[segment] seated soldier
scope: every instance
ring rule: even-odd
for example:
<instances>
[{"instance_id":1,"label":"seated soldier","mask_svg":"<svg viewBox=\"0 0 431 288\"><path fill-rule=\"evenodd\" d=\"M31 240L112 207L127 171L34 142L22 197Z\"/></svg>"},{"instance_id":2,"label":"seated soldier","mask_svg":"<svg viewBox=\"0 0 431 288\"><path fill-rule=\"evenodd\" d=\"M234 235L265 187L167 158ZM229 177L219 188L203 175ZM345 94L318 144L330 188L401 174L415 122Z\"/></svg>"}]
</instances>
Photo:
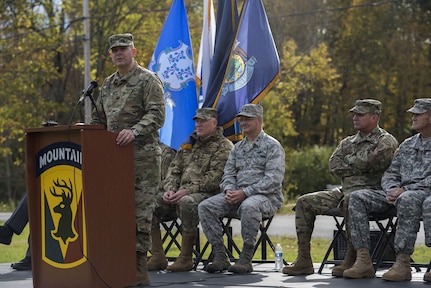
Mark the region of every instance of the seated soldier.
<instances>
[{"instance_id":1,"label":"seated soldier","mask_svg":"<svg viewBox=\"0 0 431 288\"><path fill-rule=\"evenodd\" d=\"M217 110L210 108L201 108L196 111L195 119L195 131L190 135L191 143L183 144L171 163L166 177L163 182L163 192L159 194L157 206L153 216L152 229L152 255L147 265L149 271L155 270L166 269L173 272L190 271L193 267L192 251L196 238L199 221L197 209L198 204L203 200L219 192L219 184L228 155L233 146L232 142L223 136L223 127L218 127ZM169 266L162 247L160 227L160 222L163 217L172 213L174 210L182 222L182 239L180 255L173 264Z\"/></svg>"}]
</instances>

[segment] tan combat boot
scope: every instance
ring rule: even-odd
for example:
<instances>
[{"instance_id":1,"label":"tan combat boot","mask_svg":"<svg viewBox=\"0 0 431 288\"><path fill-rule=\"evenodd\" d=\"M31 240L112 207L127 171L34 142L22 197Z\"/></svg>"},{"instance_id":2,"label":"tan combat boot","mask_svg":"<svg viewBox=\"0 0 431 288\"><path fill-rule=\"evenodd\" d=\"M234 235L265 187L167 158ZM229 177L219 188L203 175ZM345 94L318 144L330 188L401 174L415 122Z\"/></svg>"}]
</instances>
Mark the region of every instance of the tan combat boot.
<instances>
[{"instance_id":1,"label":"tan combat boot","mask_svg":"<svg viewBox=\"0 0 431 288\"><path fill-rule=\"evenodd\" d=\"M348 278L356 279L365 278L374 278L375 274L374 267L369 254L369 250L366 248L359 248L357 251L356 261L354 263L352 267L348 269L343 272L343 277Z\"/></svg>"},{"instance_id":2,"label":"tan combat boot","mask_svg":"<svg viewBox=\"0 0 431 288\"><path fill-rule=\"evenodd\" d=\"M238 259L234 265L231 265L228 269L229 272L234 272L232 273L241 274L253 272L252 261L254 250L254 246L252 245L244 245L239 259Z\"/></svg>"},{"instance_id":3,"label":"tan combat boot","mask_svg":"<svg viewBox=\"0 0 431 288\"><path fill-rule=\"evenodd\" d=\"M213 250L214 256L213 261L210 263L205 267L205 271L209 272L210 273L220 272L228 269L231 265L229 259L226 254L225 248L223 244L219 244L221 245L217 245L213 246Z\"/></svg>"},{"instance_id":4,"label":"tan combat boot","mask_svg":"<svg viewBox=\"0 0 431 288\"><path fill-rule=\"evenodd\" d=\"M193 258L192 259L193 247L194 243L195 245L196 233L183 233L182 238L181 251L179 256L172 265L170 265L165 269L172 272L180 272L191 271L194 265Z\"/></svg>"},{"instance_id":5,"label":"tan combat boot","mask_svg":"<svg viewBox=\"0 0 431 288\"><path fill-rule=\"evenodd\" d=\"M147 267L147 252L137 252L137 279L135 286L149 286L150 284Z\"/></svg>"},{"instance_id":6,"label":"tan combat boot","mask_svg":"<svg viewBox=\"0 0 431 288\"><path fill-rule=\"evenodd\" d=\"M337 266L335 266L332 270L332 276L339 277L343 277L343 272L348 269L351 268L356 260L356 251L353 246L350 240L348 240L347 246L347 250L345 254L345 256L341 264Z\"/></svg>"},{"instance_id":7,"label":"tan combat boot","mask_svg":"<svg viewBox=\"0 0 431 288\"><path fill-rule=\"evenodd\" d=\"M286 274L294 276L299 275L309 275L314 273L314 269L313 264L310 253L310 242L308 241L298 241L298 254L296 260L290 265L285 266L282 271L283 274Z\"/></svg>"},{"instance_id":8,"label":"tan combat boot","mask_svg":"<svg viewBox=\"0 0 431 288\"><path fill-rule=\"evenodd\" d=\"M160 229L155 230L151 231L152 242L152 246L151 251L152 255L149 259L147 265L148 271L165 270L168 264L168 261L164 253L161 237L161 233Z\"/></svg>"},{"instance_id":9,"label":"tan combat boot","mask_svg":"<svg viewBox=\"0 0 431 288\"><path fill-rule=\"evenodd\" d=\"M410 256L410 255L403 253L398 253L396 259L396 261L388 271L382 275L382 279L388 281L398 282L403 281L410 281L412 277L411 273Z\"/></svg>"}]
</instances>

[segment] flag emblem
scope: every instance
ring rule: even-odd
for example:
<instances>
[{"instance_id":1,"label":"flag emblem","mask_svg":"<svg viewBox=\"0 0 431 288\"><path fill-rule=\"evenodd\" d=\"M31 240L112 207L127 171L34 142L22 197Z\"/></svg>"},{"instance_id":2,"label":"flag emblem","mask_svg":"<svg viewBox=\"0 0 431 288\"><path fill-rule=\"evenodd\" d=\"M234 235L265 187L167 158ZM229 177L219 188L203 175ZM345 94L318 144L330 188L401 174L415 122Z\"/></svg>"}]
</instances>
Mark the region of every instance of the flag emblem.
<instances>
[{"instance_id":1,"label":"flag emblem","mask_svg":"<svg viewBox=\"0 0 431 288\"><path fill-rule=\"evenodd\" d=\"M240 46L236 46L233 52L230 60L229 65L221 95L224 96L229 92L233 92L242 88L246 86L253 76L254 68L257 61L255 57L249 57L246 53Z\"/></svg>"},{"instance_id":2,"label":"flag emblem","mask_svg":"<svg viewBox=\"0 0 431 288\"><path fill-rule=\"evenodd\" d=\"M164 85L165 89L173 90L178 91L182 89L186 86L188 81L194 81L195 76L194 73L191 56L188 51L190 51L190 47L186 45L180 41L180 45L176 48L165 50L159 54L157 70L156 72L161 79Z\"/></svg>"}]
</instances>

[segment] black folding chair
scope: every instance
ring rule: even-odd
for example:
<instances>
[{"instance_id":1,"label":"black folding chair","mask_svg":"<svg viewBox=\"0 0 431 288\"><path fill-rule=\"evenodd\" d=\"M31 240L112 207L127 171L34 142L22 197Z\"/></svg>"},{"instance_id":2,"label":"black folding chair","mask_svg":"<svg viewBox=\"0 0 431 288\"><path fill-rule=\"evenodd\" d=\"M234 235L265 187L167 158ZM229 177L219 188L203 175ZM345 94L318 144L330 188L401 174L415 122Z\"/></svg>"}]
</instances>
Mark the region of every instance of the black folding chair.
<instances>
[{"instance_id":1,"label":"black folding chair","mask_svg":"<svg viewBox=\"0 0 431 288\"><path fill-rule=\"evenodd\" d=\"M380 213L374 213L370 215L368 220L376 223L378 228L377 239L373 239L375 243L370 249L370 255L374 265L374 269L377 271L383 265L387 265L394 262L384 261L385 255L392 253L395 258L395 252L393 244L393 240L396 229L396 208L394 207L387 211ZM335 252L336 244L341 243L347 243L347 239L344 228L345 224L345 220L340 208L332 208L321 215L334 217L336 227L333 239L330 244L327 250L319 268L318 272L320 275L325 265L330 264L338 264L343 260L336 259L332 260L328 260L330 253ZM371 231L372 234L377 231Z\"/></svg>"},{"instance_id":2,"label":"black folding chair","mask_svg":"<svg viewBox=\"0 0 431 288\"><path fill-rule=\"evenodd\" d=\"M166 233L162 236L162 244L164 247L164 252L167 256L169 251L172 247L174 244L181 252L181 245L178 239L182 232L182 228L180 219L176 215L174 212L162 218L160 222L162 226ZM200 233L198 228L195 246L193 252L195 259L194 270L199 262L196 262L196 259L202 259L200 244ZM176 260L176 257L167 257L168 261L172 261Z\"/></svg>"},{"instance_id":3,"label":"black folding chair","mask_svg":"<svg viewBox=\"0 0 431 288\"><path fill-rule=\"evenodd\" d=\"M275 255L275 247L268 234L268 230L272 221L274 216L264 218L260 224L259 231L259 237L256 242L254 249L253 256L260 247L261 251L260 259L253 259L253 263L274 263L275 259L268 259L268 251L270 247L272 251ZM235 241L233 236L233 232L231 222L235 219L240 220L239 216L235 213L231 213L225 217L220 219L220 224L223 230L223 234L226 235L226 243L225 245L226 251L231 261L236 261L239 257L241 250L238 245ZM213 253L211 252L210 256L205 260L199 259L199 262L202 261L205 267L213 258ZM201 253L202 256L210 245L208 241L203 247ZM284 264L287 265L287 262L283 259Z\"/></svg>"}]
</instances>

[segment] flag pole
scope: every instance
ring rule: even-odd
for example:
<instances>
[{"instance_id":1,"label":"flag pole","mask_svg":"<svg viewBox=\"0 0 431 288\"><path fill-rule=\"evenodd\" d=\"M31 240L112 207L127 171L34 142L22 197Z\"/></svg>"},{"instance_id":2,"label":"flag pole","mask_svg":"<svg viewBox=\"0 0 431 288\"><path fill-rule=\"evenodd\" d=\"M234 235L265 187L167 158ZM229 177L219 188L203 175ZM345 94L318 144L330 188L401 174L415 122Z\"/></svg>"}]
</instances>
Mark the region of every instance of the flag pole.
<instances>
[{"instance_id":1,"label":"flag pole","mask_svg":"<svg viewBox=\"0 0 431 288\"><path fill-rule=\"evenodd\" d=\"M89 11L89 7L88 0L83 0L83 8L84 30L83 40L84 42L84 87L88 87L90 83L90 44L91 37L90 36L90 26ZM85 124L89 124L91 120L91 101L89 97L85 97L84 101L84 106Z\"/></svg>"}]
</instances>

